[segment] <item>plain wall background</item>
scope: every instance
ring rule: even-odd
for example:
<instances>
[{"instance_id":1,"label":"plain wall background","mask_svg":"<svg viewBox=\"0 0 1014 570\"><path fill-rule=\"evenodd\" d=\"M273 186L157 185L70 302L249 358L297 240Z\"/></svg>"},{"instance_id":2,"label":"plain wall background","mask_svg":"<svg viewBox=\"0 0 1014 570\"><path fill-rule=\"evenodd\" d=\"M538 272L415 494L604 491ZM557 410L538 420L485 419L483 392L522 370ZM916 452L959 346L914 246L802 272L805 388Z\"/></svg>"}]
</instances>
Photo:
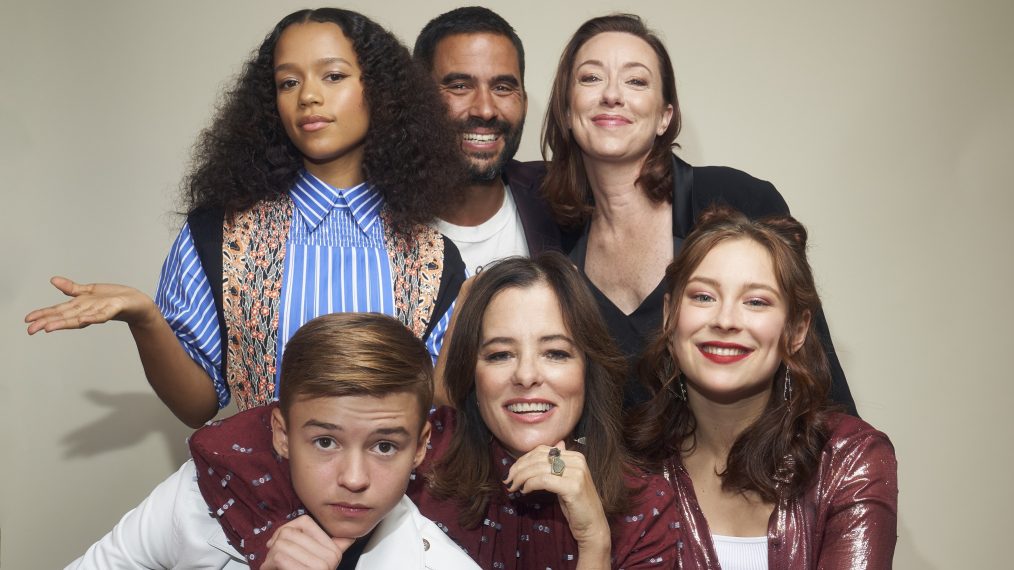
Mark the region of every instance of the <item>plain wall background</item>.
<instances>
[{"instance_id":1,"label":"plain wall background","mask_svg":"<svg viewBox=\"0 0 1014 570\"><path fill-rule=\"evenodd\" d=\"M488 3L515 26L527 46L529 117L520 159L534 159L550 81L562 46L582 20L613 11L636 11L664 37L674 59L685 124L681 154L693 163L732 165L773 182L811 233L811 253L836 345L862 416L892 437L899 457L901 494L897 568L1004 567L1012 523L1011 372L1014 192L1006 169L1014 156L1014 33L1014 5L1008 2L692 2L516 1ZM127 328L120 323L29 338L20 321L29 310L61 300L47 282L50 275L133 284L152 295L163 258L178 228L177 189L197 133L208 123L219 93L278 19L303 5L270 1L74 2L7 0L0 7L0 237L0 340L5 369L0 385L0 564L11 569L60 567L82 553L186 458L187 433L147 387ZM410 46L425 21L457 4L349 1L342 6L362 11L393 30Z\"/></svg>"}]
</instances>

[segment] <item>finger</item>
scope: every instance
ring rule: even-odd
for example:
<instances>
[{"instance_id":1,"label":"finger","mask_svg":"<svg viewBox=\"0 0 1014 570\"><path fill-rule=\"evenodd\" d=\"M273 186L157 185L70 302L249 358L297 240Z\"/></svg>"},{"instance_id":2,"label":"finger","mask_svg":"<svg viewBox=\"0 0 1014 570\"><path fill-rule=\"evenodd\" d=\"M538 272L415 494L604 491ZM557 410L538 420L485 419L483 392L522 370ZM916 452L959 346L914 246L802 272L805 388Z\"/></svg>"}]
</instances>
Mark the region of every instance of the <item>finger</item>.
<instances>
[{"instance_id":1,"label":"finger","mask_svg":"<svg viewBox=\"0 0 1014 570\"><path fill-rule=\"evenodd\" d=\"M302 522L298 524L288 523L279 529L267 543L269 548L268 557L277 567L284 568L296 567L303 568L335 568L341 560L342 550L310 519L308 524Z\"/></svg>"},{"instance_id":2,"label":"finger","mask_svg":"<svg viewBox=\"0 0 1014 570\"><path fill-rule=\"evenodd\" d=\"M81 285L68 278L58 276L54 276L50 281L51 284L66 295L75 297L91 291L94 286L93 284Z\"/></svg>"}]
</instances>

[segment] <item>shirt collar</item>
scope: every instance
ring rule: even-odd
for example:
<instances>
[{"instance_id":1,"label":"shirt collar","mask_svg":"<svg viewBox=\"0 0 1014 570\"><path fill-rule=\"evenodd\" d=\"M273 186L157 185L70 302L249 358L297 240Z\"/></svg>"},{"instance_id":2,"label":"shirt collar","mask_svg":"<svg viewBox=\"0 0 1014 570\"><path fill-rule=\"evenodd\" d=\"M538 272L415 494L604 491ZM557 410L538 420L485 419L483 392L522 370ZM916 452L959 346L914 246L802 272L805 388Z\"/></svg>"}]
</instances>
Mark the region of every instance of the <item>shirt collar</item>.
<instances>
[{"instance_id":1,"label":"shirt collar","mask_svg":"<svg viewBox=\"0 0 1014 570\"><path fill-rule=\"evenodd\" d=\"M378 219L383 200L381 194L365 181L351 188L339 188L329 185L302 169L290 193L297 211L301 214L311 231L315 230L332 209L348 208L360 229L365 233L369 232Z\"/></svg>"}]
</instances>

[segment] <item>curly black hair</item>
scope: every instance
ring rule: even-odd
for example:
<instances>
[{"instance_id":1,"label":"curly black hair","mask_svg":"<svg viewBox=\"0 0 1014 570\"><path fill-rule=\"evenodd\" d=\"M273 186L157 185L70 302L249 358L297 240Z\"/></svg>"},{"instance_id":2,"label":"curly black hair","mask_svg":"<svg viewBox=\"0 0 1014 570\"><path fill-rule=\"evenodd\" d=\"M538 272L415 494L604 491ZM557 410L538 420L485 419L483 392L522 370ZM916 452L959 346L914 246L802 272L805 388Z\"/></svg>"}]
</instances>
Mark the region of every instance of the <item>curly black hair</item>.
<instances>
[{"instance_id":1,"label":"curly black hair","mask_svg":"<svg viewBox=\"0 0 1014 570\"><path fill-rule=\"evenodd\" d=\"M254 55L247 61L234 86L225 93L210 127L203 130L194 146L191 170L183 181L184 203L189 214L201 208L223 208L229 213L246 209L258 201L278 199L288 193L303 165L303 156L287 137L277 110L273 63L275 47L282 32L291 25L309 22L335 23L351 42L358 58L370 124L364 143L363 176L381 192L395 225L403 226L430 221L445 208L456 185L465 179L463 162L441 98L428 73L415 63L406 47L391 33L358 12L333 8L296 11L282 19L268 35Z\"/></svg>"}]
</instances>

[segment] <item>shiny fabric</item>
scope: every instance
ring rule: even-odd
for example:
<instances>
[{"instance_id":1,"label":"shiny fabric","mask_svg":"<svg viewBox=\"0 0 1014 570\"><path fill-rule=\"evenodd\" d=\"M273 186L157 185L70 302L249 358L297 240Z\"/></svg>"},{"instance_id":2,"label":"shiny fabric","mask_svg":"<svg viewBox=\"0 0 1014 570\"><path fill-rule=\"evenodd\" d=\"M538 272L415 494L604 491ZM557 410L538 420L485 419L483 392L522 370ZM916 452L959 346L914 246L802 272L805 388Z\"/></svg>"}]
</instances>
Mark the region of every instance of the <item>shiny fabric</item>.
<instances>
[{"instance_id":1,"label":"shiny fabric","mask_svg":"<svg viewBox=\"0 0 1014 570\"><path fill-rule=\"evenodd\" d=\"M464 528L458 522L459 507L452 502L439 500L431 495L424 475L417 475L409 486L408 493L424 516L432 520L468 553L483 569L532 570L561 570L577 568L577 545L555 495L548 493L533 493L528 496L508 494L504 491L491 498L484 520L477 528ZM677 542L680 536L671 491L663 477L647 475L642 477L629 477L625 483L642 489L629 513L612 521L612 568L617 569L667 569L675 567ZM442 406L431 415L432 430L431 447L424 462L417 470L417 474L427 474L433 462L446 453L455 427L456 411ZM514 460L495 440L491 444L494 473L505 477Z\"/></svg>"},{"instance_id":2,"label":"shiny fabric","mask_svg":"<svg viewBox=\"0 0 1014 570\"><path fill-rule=\"evenodd\" d=\"M778 501L768 524L768 564L770 569L891 569L897 534L897 465L893 446L886 435L859 419L842 414L832 414L829 422L830 436L822 452L814 482L801 497ZM720 569L707 522L698 504L691 479L679 458L675 458L667 469L682 519L683 540L680 549L680 569Z\"/></svg>"}]
</instances>

